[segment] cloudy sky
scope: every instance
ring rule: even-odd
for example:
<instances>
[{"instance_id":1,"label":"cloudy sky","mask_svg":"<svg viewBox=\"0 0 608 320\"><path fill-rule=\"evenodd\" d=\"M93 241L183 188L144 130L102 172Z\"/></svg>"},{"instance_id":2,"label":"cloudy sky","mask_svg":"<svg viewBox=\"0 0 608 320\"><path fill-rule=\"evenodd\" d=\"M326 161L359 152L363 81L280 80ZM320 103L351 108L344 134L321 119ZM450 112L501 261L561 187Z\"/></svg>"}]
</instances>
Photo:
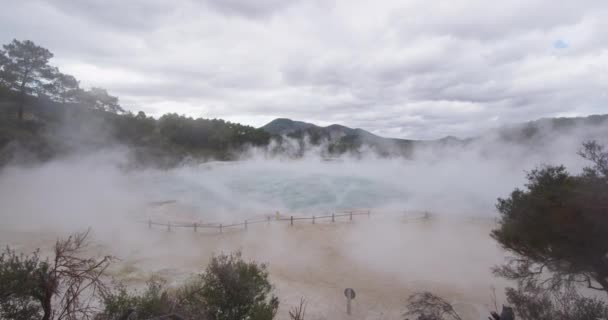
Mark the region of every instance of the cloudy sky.
<instances>
[{"instance_id":1,"label":"cloudy sky","mask_svg":"<svg viewBox=\"0 0 608 320\"><path fill-rule=\"evenodd\" d=\"M64 72L76 75L83 87L102 86L118 97L127 109L158 116L169 111L196 117L218 117L259 127L278 116L323 124L337 123L366 129L384 136L415 138L438 138L446 135L469 136L497 126L545 117L585 115L608 112L608 0L506 0L502 1L466 0L429 1L425 0L49 0L0 0L0 41L5 44L13 39L29 39L51 50L56 55L52 62Z\"/></svg>"}]
</instances>

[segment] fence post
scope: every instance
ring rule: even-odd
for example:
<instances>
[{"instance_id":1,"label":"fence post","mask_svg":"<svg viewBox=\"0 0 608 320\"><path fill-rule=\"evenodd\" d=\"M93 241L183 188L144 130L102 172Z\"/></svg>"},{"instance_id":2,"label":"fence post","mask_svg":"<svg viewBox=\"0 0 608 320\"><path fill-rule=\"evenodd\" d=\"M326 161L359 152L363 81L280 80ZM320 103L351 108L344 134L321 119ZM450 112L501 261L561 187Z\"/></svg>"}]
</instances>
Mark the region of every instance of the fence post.
<instances>
[{"instance_id":1,"label":"fence post","mask_svg":"<svg viewBox=\"0 0 608 320\"><path fill-rule=\"evenodd\" d=\"M335 213L332 213L332 222L331 220L332 223L335 222Z\"/></svg>"},{"instance_id":2,"label":"fence post","mask_svg":"<svg viewBox=\"0 0 608 320\"><path fill-rule=\"evenodd\" d=\"M167 231L171 231L171 225L169 220L167 223Z\"/></svg>"},{"instance_id":3,"label":"fence post","mask_svg":"<svg viewBox=\"0 0 608 320\"><path fill-rule=\"evenodd\" d=\"M149 230L150 229L152 228L152 222L150 218L148 221Z\"/></svg>"},{"instance_id":4,"label":"fence post","mask_svg":"<svg viewBox=\"0 0 608 320\"><path fill-rule=\"evenodd\" d=\"M315 216L313 216L312 219L312 224L315 224Z\"/></svg>"},{"instance_id":5,"label":"fence post","mask_svg":"<svg viewBox=\"0 0 608 320\"><path fill-rule=\"evenodd\" d=\"M293 225L293 216L290 217L290 223L292 227Z\"/></svg>"},{"instance_id":6,"label":"fence post","mask_svg":"<svg viewBox=\"0 0 608 320\"><path fill-rule=\"evenodd\" d=\"M219 227L220 233L224 232L223 231L222 228L223 230L223 226L221 223Z\"/></svg>"},{"instance_id":7,"label":"fence post","mask_svg":"<svg viewBox=\"0 0 608 320\"><path fill-rule=\"evenodd\" d=\"M350 212L350 221L354 220L353 219L353 214L354 213Z\"/></svg>"},{"instance_id":8,"label":"fence post","mask_svg":"<svg viewBox=\"0 0 608 320\"><path fill-rule=\"evenodd\" d=\"M244 222L244 229L247 230L248 228L248 222L246 219Z\"/></svg>"},{"instance_id":9,"label":"fence post","mask_svg":"<svg viewBox=\"0 0 608 320\"><path fill-rule=\"evenodd\" d=\"M196 221L193 225L194 231L195 232L197 232L197 225Z\"/></svg>"}]
</instances>

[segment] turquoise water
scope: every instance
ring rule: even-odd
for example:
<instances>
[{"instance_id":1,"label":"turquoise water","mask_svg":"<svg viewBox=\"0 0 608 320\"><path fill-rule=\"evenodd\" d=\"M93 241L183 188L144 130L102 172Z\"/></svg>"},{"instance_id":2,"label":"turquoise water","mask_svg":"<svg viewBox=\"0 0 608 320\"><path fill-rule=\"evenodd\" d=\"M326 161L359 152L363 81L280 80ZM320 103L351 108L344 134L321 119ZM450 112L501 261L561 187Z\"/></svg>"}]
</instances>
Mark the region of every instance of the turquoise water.
<instances>
[{"instance_id":1,"label":"turquoise water","mask_svg":"<svg viewBox=\"0 0 608 320\"><path fill-rule=\"evenodd\" d=\"M294 212L323 212L343 208L368 208L385 206L389 203L398 203L406 200L407 196L405 191L390 183L348 170L330 165L325 165L318 167L305 167L285 165L273 166L242 163L209 165L192 168L182 169L151 175L142 175L142 183L147 186L147 193L153 201L174 200L203 212L210 210L224 212L255 212L280 210Z\"/></svg>"}]
</instances>

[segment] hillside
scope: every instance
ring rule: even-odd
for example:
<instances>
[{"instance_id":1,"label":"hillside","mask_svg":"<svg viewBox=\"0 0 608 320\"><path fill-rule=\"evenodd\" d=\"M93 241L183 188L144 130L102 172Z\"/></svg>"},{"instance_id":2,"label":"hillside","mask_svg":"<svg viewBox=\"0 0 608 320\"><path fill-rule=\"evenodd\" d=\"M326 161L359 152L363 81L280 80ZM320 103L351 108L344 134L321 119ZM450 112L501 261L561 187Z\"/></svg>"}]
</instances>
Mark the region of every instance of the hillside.
<instances>
[{"instance_id":1,"label":"hillside","mask_svg":"<svg viewBox=\"0 0 608 320\"><path fill-rule=\"evenodd\" d=\"M370 132L359 128L352 128L337 124L333 124L325 127L315 125L315 124L283 118L278 118L261 127L261 129L275 136L282 136L301 140L307 137L312 145L326 144L328 153L334 153L355 152L361 149L370 149L382 156L404 156L408 157L412 155L414 147L419 146L433 146L460 145L467 143L468 139L461 139L454 137L447 137L435 140L417 140L381 137Z\"/></svg>"},{"instance_id":2,"label":"hillside","mask_svg":"<svg viewBox=\"0 0 608 320\"><path fill-rule=\"evenodd\" d=\"M190 159L197 161L208 159L225 160L233 160L247 146L267 146L272 136L261 129L217 119L192 118L176 114L166 114L157 119L140 112L136 114L129 112L119 113L96 109L84 103L62 103L40 97L26 96L24 117L21 121L16 117L17 93L0 89L0 166L9 163L27 164L47 161L51 159L75 153L90 152L106 148L127 147L131 161L130 165L139 166L172 167Z\"/></svg>"},{"instance_id":3,"label":"hillside","mask_svg":"<svg viewBox=\"0 0 608 320\"><path fill-rule=\"evenodd\" d=\"M284 137L295 139L301 141L305 140L314 145L325 145L328 154L351 152L356 153L362 150L371 150L382 156L412 156L415 148L431 148L460 147L473 144L496 143L512 143L532 147L541 145L560 135L568 136L579 131L586 131L582 138L589 139L597 139L608 135L608 114L603 115L591 115L586 117L556 118L544 118L523 123L506 126L485 132L477 136L464 138L449 136L433 140L418 140L382 137L360 128L351 128L336 124L324 127L310 123L283 118L276 119L259 128L271 134L277 139Z\"/></svg>"},{"instance_id":4,"label":"hillside","mask_svg":"<svg viewBox=\"0 0 608 320\"><path fill-rule=\"evenodd\" d=\"M290 134L296 131L303 130L311 128L315 128L319 127L313 124L299 121L294 121L290 119L284 118L278 118L260 128L261 129L271 134L278 135Z\"/></svg>"}]
</instances>

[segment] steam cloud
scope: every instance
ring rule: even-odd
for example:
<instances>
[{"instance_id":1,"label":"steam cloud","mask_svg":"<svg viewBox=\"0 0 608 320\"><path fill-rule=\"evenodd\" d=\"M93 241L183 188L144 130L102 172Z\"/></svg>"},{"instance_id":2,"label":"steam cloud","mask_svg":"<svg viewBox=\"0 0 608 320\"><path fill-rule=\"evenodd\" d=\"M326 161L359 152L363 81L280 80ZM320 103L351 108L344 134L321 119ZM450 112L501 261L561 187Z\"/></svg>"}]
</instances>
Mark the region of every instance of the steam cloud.
<instances>
[{"instance_id":1,"label":"steam cloud","mask_svg":"<svg viewBox=\"0 0 608 320\"><path fill-rule=\"evenodd\" d=\"M346 155L332 161L323 160L312 147L302 159L288 159L270 155L263 149L249 149L240 161L191 164L169 170L124 170L130 154L123 146L86 154L77 154L33 167L6 167L0 173L0 244L16 246L25 252L37 247L48 248L50 239L91 226L101 248L123 259L116 273L117 277L140 283L152 273L160 273L174 282L184 281L190 273L199 271L213 253L241 249L246 257L270 263L272 276L287 307L301 295L308 295L313 314L340 317L342 299L339 293L346 285L363 291L353 310L368 318L397 315L405 297L414 290L431 288L449 295L472 315L484 313L476 310L488 303L489 285L503 285L490 274L489 267L503 260L503 254L488 236L495 213L496 197L506 196L514 187L523 185L526 171L540 164L564 164L574 173L587 164L575 154L583 140L607 136L604 128L590 130L579 128L560 135L547 128L543 144L505 144L492 135L465 146L417 149L413 159L394 158L386 159L369 154L356 157ZM274 214L319 215L341 208L370 208L379 215L351 224L303 224L290 229L284 224L255 227L248 231L223 234L193 234L190 229L170 233L149 229L141 221L150 218L218 222L228 222ZM438 215L437 221L425 223L407 223L404 212L426 210ZM150 202L176 200L173 204L151 208ZM481 222L470 222L469 217L489 218ZM126 272L123 266L132 266L133 270Z\"/></svg>"}]
</instances>

